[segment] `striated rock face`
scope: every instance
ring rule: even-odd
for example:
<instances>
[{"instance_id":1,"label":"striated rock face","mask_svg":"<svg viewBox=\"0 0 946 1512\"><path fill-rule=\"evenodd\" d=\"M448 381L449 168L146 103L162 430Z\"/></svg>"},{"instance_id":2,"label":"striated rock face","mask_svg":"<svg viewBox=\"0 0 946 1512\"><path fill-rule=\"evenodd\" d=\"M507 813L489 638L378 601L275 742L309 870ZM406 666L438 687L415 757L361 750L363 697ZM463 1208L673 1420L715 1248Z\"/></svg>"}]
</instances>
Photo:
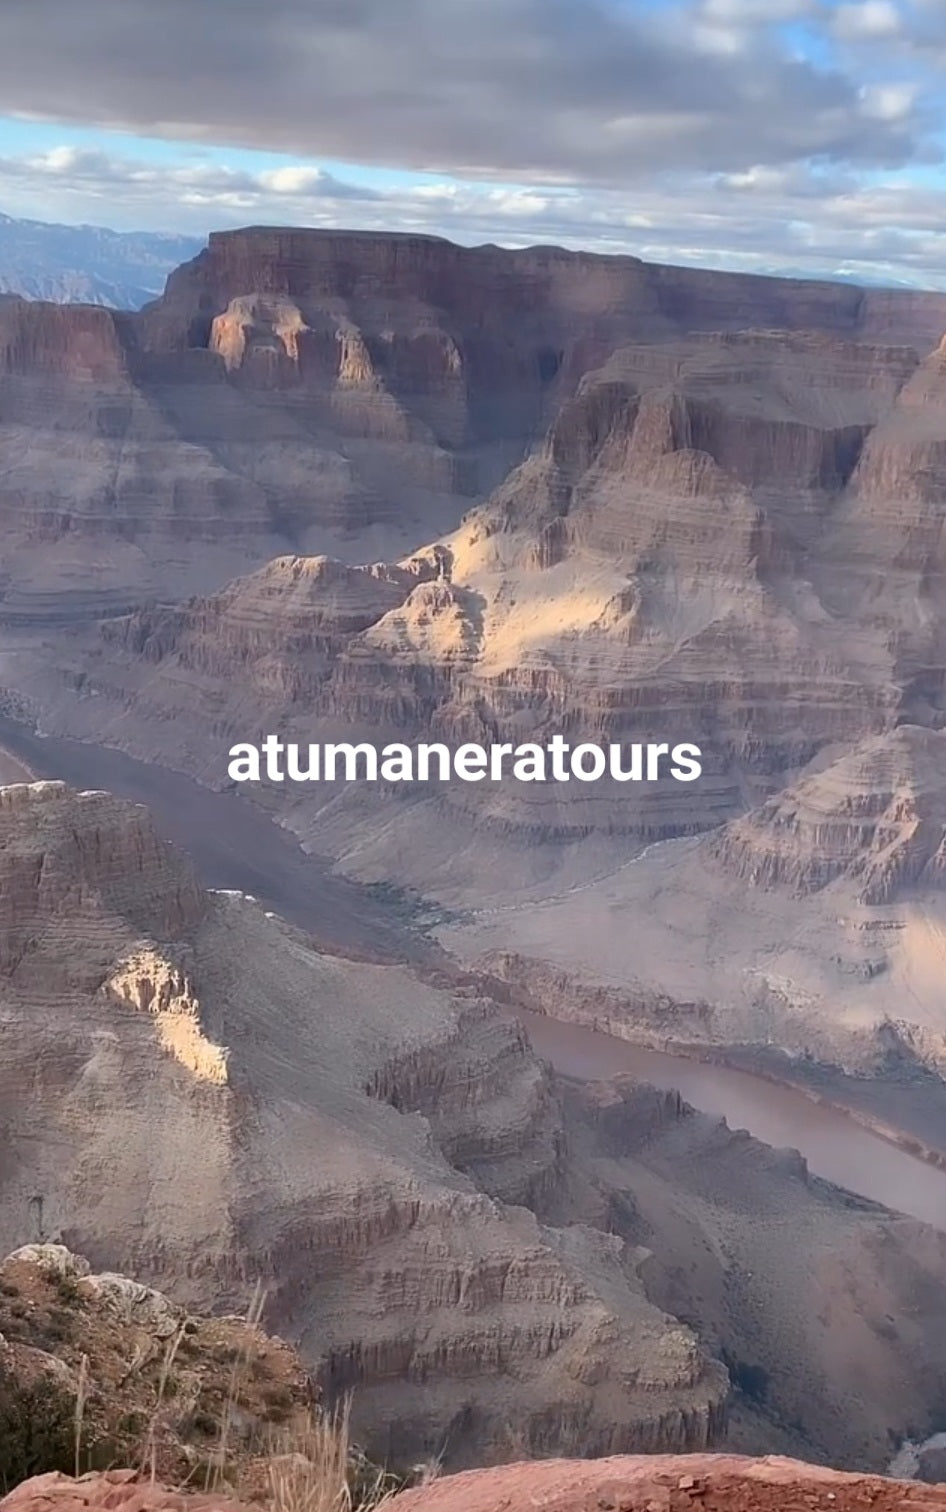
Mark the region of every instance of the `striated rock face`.
<instances>
[{"instance_id":1,"label":"striated rock face","mask_svg":"<svg viewBox=\"0 0 946 1512\"><path fill-rule=\"evenodd\" d=\"M102 308L35 303L13 297L0 296L0 374L109 385L119 383L128 377L127 352L131 330L128 317Z\"/></svg>"},{"instance_id":2,"label":"striated rock face","mask_svg":"<svg viewBox=\"0 0 946 1512\"><path fill-rule=\"evenodd\" d=\"M240 1309L262 1287L268 1320L294 1342L329 1400L354 1390L357 1428L383 1459L447 1451L455 1464L508 1450L510 1421L533 1453L564 1443L581 1453L708 1446L724 1427L728 1379L687 1328L649 1302L633 1249L593 1228L561 1232L514 1203L545 1200L562 1184L562 1109L520 1030L474 990L424 983L405 969L366 966L326 956L240 895L202 894L182 859L156 841L145 812L102 794L75 794L57 783L3 789L0 893L10 912L0 923L0 1097L5 1132L0 1167L0 1241L12 1248L39 1226L104 1269L133 1274L189 1308Z\"/></svg>"},{"instance_id":3,"label":"striated rock face","mask_svg":"<svg viewBox=\"0 0 946 1512\"><path fill-rule=\"evenodd\" d=\"M769 1148L717 1119L695 1112L675 1093L661 1092L618 1074L608 1082L566 1088L566 1125L572 1162L583 1173L585 1210L627 1243L646 1248L640 1271L651 1297L676 1316L685 1317L728 1365L734 1386L728 1445L755 1454L776 1447L837 1466L881 1468L887 1464L892 1400L900 1400L905 1415L938 1424L937 1380L946 1322L935 1304L915 1331L907 1319L920 1275L934 1273L946 1258L946 1235L848 1196L812 1177L797 1150ZM806 1265L799 1268L791 1234L804 1230Z\"/></svg>"},{"instance_id":4,"label":"striated rock face","mask_svg":"<svg viewBox=\"0 0 946 1512\"><path fill-rule=\"evenodd\" d=\"M0 896L0 969L14 982L28 985L37 970L44 983L95 991L101 986L107 961L131 928L157 930L162 938L174 938L199 925L208 905L188 867L160 842L144 809L121 807L106 793L71 794L62 783L34 783L0 787L0 837L5 885Z\"/></svg>"},{"instance_id":5,"label":"striated rock face","mask_svg":"<svg viewBox=\"0 0 946 1512\"><path fill-rule=\"evenodd\" d=\"M917 891L941 888L946 870L946 733L903 725L896 730L866 742L824 769L804 778L744 817L725 826L706 841L706 850L730 873L756 887L784 888L804 897L842 878L851 884L859 903L885 905Z\"/></svg>"},{"instance_id":6,"label":"striated rock face","mask_svg":"<svg viewBox=\"0 0 946 1512\"><path fill-rule=\"evenodd\" d=\"M935 778L913 777L920 745L946 726L942 543L944 374L942 298L698 273L547 250L460 249L435 239L257 229L222 235L170 280L165 296L135 318L83 311L30 316L15 302L0 304L10 378L0 435L7 501L30 541L24 557L12 523L0 617L113 609L102 629L21 647L7 674L50 730L115 744L224 783L229 745L275 731L289 740L445 741L696 742L704 753L699 781L434 784L396 792L364 784L283 787L262 797L305 842L363 881L396 881L455 911L449 939L468 961L490 952L542 963L554 980L646 1009L647 1032L762 1045L876 1071L893 1039L930 1068L946 1065L939 975L946 955L946 915L940 916L941 799ZM94 381L55 373L57 340L98 374ZM31 562L56 585L34 593Z\"/></svg>"},{"instance_id":7,"label":"striated rock face","mask_svg":"<svg viewBox=\"0 0 946 1512\"><path fill-rule=\"evenodd\" d=\"M53 882L71 856L73 891L54 891L0 976L0 1244L50 1236L87 1255L97 1271L131 1274L188 1309L242 1310L261 1287L267 1323L293 1342L329 1402L354 1391L356 1431L374 1458L409 1463L444 1449L452 1466L508 1456L697 1450L731 1440L752 1450L783 1446L850 1465L884 1465L893 1435L934 1432L946 1351L939 1298L946 1269L946 1236L812 1181L798 1156L772 1151L665 1096L628 1085L563 1089L489 990L510 999L520 985L511 962L504 983L327 956L241 895L200 893L180 857L162 847L161 866L117 875L123 830L148 832L144 812L109 797L47 785L7 791L23 821L0 848L0 898L10 892L2 869L34 852L34 873ZM537 986L548 1009L574 994L550 973ZM151 1294L122 1296L164 1333ZM732 1393L722 1358L757 1394ZM808 1266L799 1269L793 1235L805 1231Z\"/></svg>"},{"instance_id":8,"label":"striated rock face","mask_svg":"<svg viewBox=\"0 0 946 1512\"><path fill-rule=\"evenodd\" d=\"M821 331L872 343L897 341L926 355L946 327L943 297L654 267L638 261L542 249L461 248L435 238L362 233L252 229L214 235L207 250L172 276L163 297L136 315L80 306L64 308L0 296L0 510L7 546L0 582L0 619L48 624L118 611L155 596L174 599L213 589L238 572L285 552L396 556L453 527L467 504L495 487L532 448L583 377L630 342L663 343L689 333L754 328ZM844 470L857 427L820 457L798 454L802 465Z\"/></svg>"},{"instance_id":9,"label":"striated rock face","mask_svg":"<svg viewBox=\"0 0 946 1512\"><path fill-rule=\"evenodd\" d=\"M695 1506L710 1512L807 1512L811 1507L830 1507L845 1512L907 1512L913 1508L946 1508L946 1489L844 1474L782 1458L749 1459L733 1456L713 1455L647 1458L616 1458L592 1464L562 1460L469 1472L401 1493L392 1504L396 1512L513 1512L529 1512L538 1504L549 1512L690 1512Z\"/></svg>"},{"instance_id":10,"label":"striated rock face","mask_svg":"<svg viewBox=\"0 0 946 1512\"><path fill-rule=\"evenodd\" d=\"M180 701L180 683L214 721L213 735L245 733L248 716L303 741L353 731L359 739L464 741L545 740L559 733L576 742L694 741L705 750L704 775L691 789L674 782L546 786L527 791L510 783L441 794L461 828L473 818L545 840L630 832L654 840L709 827L744 805L747 792L775 786L828 742L876 734L896 722L903 697L891 669L903 637L874 611L858 634L820 604L808 566L839 499L847 498L867 438L918 369L908 348L857 345L822 336L751 331L620 348L564 401L542 446L431 552L361 575L328 566L280 561L213 596L171 608L147 609L105 625L107 671L92 685L113 697L116 681L157 740Z\"/></svg>"}]
</instances>

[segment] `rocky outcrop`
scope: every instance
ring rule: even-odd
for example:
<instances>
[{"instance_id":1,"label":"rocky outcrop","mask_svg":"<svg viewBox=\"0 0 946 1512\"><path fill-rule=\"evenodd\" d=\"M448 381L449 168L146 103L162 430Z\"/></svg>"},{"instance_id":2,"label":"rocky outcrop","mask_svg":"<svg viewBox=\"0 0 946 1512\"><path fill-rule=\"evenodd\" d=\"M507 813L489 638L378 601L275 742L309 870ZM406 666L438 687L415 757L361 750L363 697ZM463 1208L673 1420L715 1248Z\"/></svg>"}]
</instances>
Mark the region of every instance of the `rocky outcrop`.
<instances>
[{"instance_id":1,"label":"rocky outcrop","mask_svg":"<svg viewBox=\"0 0 946 1512\"><path fill-rule=\"evenodd\" d=\"M124 1276L91 1273L89 1263L59 1245L39 1243L19 1249L0 1266L0 1482L7 1486L38 1470L106 1469L115 1464L149 1465L152 1473L176 1484L207 1484L217 1461L229 1486L249 1487L256 1473L256 1458L275 1446L278 1434L293 1422L301 1425L317 1404L314 1389L291 1348L267 1336L253 1320L192 1316L163 1295Z\"/></svg>"},{"instance_id":2,"label":"rocky outcrop","mask_svg":"<svg viewBox=\"0 0 946 1512\"><path fill-rule=\"evenodd\" d=\"M770 1458L759 1460L720 1455L643 1458L616 1458L592 1464L558 1459L540 1464L522 1464L446 1477L425 1487L402 1492L392 1503L392 1512L522 1512L539 1504L550 1512L686 1512L698 1507L706 1512L806 1512L813 1507L830 1507L839 1512L907 1512L912 1508L946 1508L946 1490L873 1477L848 1475L786 1459Z\"/></svg>"},{"instance_id":3,"label":"rocky outcrop","mask_svg":"<svg viewBox=\"0 0 946 1512\"><path fill-rule=\"evenodd\" d=\"M532 1512L538 1495L549 1512L692 1512L695 1506L710 1512L805 1512L820 1506L842 1512L901 1512L946 1508L944 1489L869 1476L851 1475L787 1459L689 1455L614 1458L597 1462L557 1460L517 1464L447 1476L403 1492L386 1504L397 1512ZM113 1471L74 1479L58 1474L32 1479L0 1501L3 1512L133 1512L236 1512L240 1504L220 1496L175 1492L132 1471Z\"/></svg>"}]
</instances>

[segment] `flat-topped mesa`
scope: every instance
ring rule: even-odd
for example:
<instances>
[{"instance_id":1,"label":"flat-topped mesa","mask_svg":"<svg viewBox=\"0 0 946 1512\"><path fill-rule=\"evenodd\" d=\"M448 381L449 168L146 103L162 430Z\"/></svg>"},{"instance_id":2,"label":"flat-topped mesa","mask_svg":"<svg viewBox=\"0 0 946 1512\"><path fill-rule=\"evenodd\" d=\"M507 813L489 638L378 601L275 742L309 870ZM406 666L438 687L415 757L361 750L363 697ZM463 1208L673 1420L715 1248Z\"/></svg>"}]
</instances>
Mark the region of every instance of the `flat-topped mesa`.
<instances>
[{"instance_id":1,"label":"flat-topped mesa","mask_svg":"<svg viewBox=\"0 0 946 1512\"><path fill-rule=\"evenodd\" d=\"M346 433L418 441L417 427L426 427L442 446L502 440L523 447L586 373L630 341L659 342L701 331L812 330L867 341L889 341L929 351L946 319L946 296L904 295L895 315L870 292L835 284L659 267L625 256L604 256L549 247L507 250L493 246L461 247L437 238L361 232L253 228L212 234L207 250L171 275L164 296L140 315L137 328L142 347L157 354L205 347L221 356L229 372L256 386L320 390L337 383L331 409Z\"/></svg>"},{"instance_id":2,"label":"flat-topped mesa","mask_svg":"<svg viewBox=\"0 0 946 1512\"><path fill-rule=\"evenodd\" d=\"M863 904L887 904L916 888L941 888L946 880L946 733L905 726L867 741L825 769L806 776L744 817L732 822L703 842L704 850L731 873L759 888L784 888L800 897L846 878Z\"/></svg>"},{"instance_id":3,"label":"flat-topped mesa","mask_svg":"<svg viewBox=\"0 0 946 1512\"><path fill-rule=\"evenodd\" d=\"M465 248L433 236L358 231L252 227L211 234L207 250L170 276L164 298L153 306L188 308L206 322L236 298L255 292L303 300L331 296L346 299L412 298L444 308L488 308L494 320L540 316L555 304L570 305L575 316L584 317L588 339L604 334L595 325L605 314L643 330L689 331L749 328L817 329L932 349L945 323L946 297L937 293L864 289L825 281L790 279L650 264L631 256L594 254L544 245L513 251L492 245Z\"/></svg>"},{"instance_id":4,"label":"flat-topped mesa","mask_svg":"<svg viewBox=\"0 0 946 1512\"><path fill-rule=\"evenodd\" d=\"M877 414L905 362L876 343L930 351L946 326L946 295L876 293L840 285L656 267L634 259L538 248L460 247L435 238L354 232L252 228L214 235L206 250L171 276L164 296L136 315L0 299L0 518L14 566L0 583L0 617L13 621L87 620L140 603L202 593L284 551L395 558L455 528L472 499L485 498L533 450L584 377L631 343L637 348L642 386L653 390L654 351L714 334L735 341L746 327L762 332L729 359L745 375L705 374L702 391L686 387L663 481L689 498L714 485L700 451L753 486L775 489L782 468L821 487L845 480L861 449L864 422L840 402L839 357L825 354L834 338L874 343L877 373L852 363L849 386L874 393ZM766 342L777 351L787 331L811 349L800 357L824 411L820 428L802 413L758 415L730 404L735 388L748 395ZM713 383L726 390L727 419L717 414ZM647 453L643 428L635 444L641 469ZM665 422L653 409L654 441Z\"/></svg>"},{"instance_id":5,"label":"flat-topped mesa","mask_svg":"<svg viewBox=\"0 0 946 1512\"><path fill-rule=\"evenodd\" d=\"M234 298L253 293L307 302L334 299L356 303L391 299L461 311L487 310L492 328L513 317L521 321L555 303L555 295L577 280L585 284L580 309L599 311L635 290L645 296L644 263L632 257L603 257L551 247L515 252L493 246L465 247L431 236L371 232L265 228L248 228L240 231L212 233L206 251L171 275L163 300L149 308L155 314L161 304L207 316L220 313ZM661 324L656 299L641 298Z\"/></svg>"}]
</instances>

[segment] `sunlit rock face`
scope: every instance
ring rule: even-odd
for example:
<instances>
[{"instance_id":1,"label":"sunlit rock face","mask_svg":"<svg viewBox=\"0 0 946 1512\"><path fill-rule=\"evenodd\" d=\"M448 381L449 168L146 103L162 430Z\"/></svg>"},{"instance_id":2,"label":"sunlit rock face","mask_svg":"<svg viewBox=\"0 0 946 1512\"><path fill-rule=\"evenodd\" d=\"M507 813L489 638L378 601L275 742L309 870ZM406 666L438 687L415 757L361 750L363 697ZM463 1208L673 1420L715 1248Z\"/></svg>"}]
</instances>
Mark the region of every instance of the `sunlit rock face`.
<instances>
[{"instance_id":1,"label":"sunlit rock face","mask_svg":"<svg viewBox=\"0 0 946 1512\"><path fill-rule=\"evenodd\" d=\"M540 248L521 252L457 247L435 238L362 233L254 229L211 236L209 248L171 276L164 296L137 314L0 297L0 513L7 543L0 575L0 617L15 623L91 618L153 596L176 598L218 587L230 576L287 551L361 558L398 555L455 526L465 509L494 489L537 443L582 379L630 342L662 343L692 333L754 328L822 331L853 339L933 349L946 323L944 297L656 267L638 261ZM772 446L826 477L845 466L856 435L840 436L817 456L797 431L773 441L757 423L753 439L734 444L773 459ZM734 443L719 440L720 460L725 467ZM695 446L712 420L695 418Z\"/></svg>"}]
</instances>

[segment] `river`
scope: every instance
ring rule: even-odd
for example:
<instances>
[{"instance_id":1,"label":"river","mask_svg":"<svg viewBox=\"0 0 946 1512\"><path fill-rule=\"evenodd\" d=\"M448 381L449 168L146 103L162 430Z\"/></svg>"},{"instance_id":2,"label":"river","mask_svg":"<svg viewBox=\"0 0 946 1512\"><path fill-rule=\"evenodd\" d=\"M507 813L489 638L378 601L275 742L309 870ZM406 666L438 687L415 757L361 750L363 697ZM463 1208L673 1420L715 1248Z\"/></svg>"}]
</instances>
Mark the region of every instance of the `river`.
<instances>
[{"instance_id":1,"label":"river","mask_svg":"<svg viewBox=\"0 0 946 1512\"><path fill-rule=\"evenodd\" d=\"M946 1173L896 1147L829 1105L814 1102L790 1086L776 1084L746 1072L634 1046L616 1037L530 1013L520 1013L536 1051L561 1073L587 1081L626 1074L664 1089L679 1090L686 1100L704 1112L725 1118L732 1129L744 1128L768 1145L798 1149L814 1174L946 1230Z\"/></svg>"},{"instance_id":2,"label":"river","mask_svg":"<svg viewBox=\"0 0 946 1512\"><path fill-rule=\"evenodd\" d=\"M171 769L134 759L120 752L83 742L37 736L25 726L0 715L0 747L41 779L64 781L79 789L101 789L149 807L159 833L189 855L206 887L244 891L312 935L327 948L385 962L413 961L419 964L435 964L442 954L366 887L332 874L329 863L304 853L292 835L270 820L263 810L236 792L216 792ZM11 770L4 781L20 775Z\"/></svg>"},{"instance_id":3,"label":"river","mask_svg":"<svg viewBox=\"0 0 946 1512\"><path fill-rule=\"evenodd\" d=\"M246 891L330 948L382 961L410 961L420 966L444 964L445 956L369 890L334 874L325 861L309 856L255 805L234 793L216 793L171 770L88 744L39 736L0 715L0 746L39 777L64 780L79 788L105 789L150 807L158 831L190 856L205 886ZM814 1174L946 1230L946 1173L896 1147L829 1105L814 1103L800 1091L738 1070L635 1047L623 1040L532 1014L521 1014L537 1051L565 1075L594 1080L624 1072L663 1088L677 1089L696 1107L775 1146L799 1149Z\"/></svg>"}]
</instances>

